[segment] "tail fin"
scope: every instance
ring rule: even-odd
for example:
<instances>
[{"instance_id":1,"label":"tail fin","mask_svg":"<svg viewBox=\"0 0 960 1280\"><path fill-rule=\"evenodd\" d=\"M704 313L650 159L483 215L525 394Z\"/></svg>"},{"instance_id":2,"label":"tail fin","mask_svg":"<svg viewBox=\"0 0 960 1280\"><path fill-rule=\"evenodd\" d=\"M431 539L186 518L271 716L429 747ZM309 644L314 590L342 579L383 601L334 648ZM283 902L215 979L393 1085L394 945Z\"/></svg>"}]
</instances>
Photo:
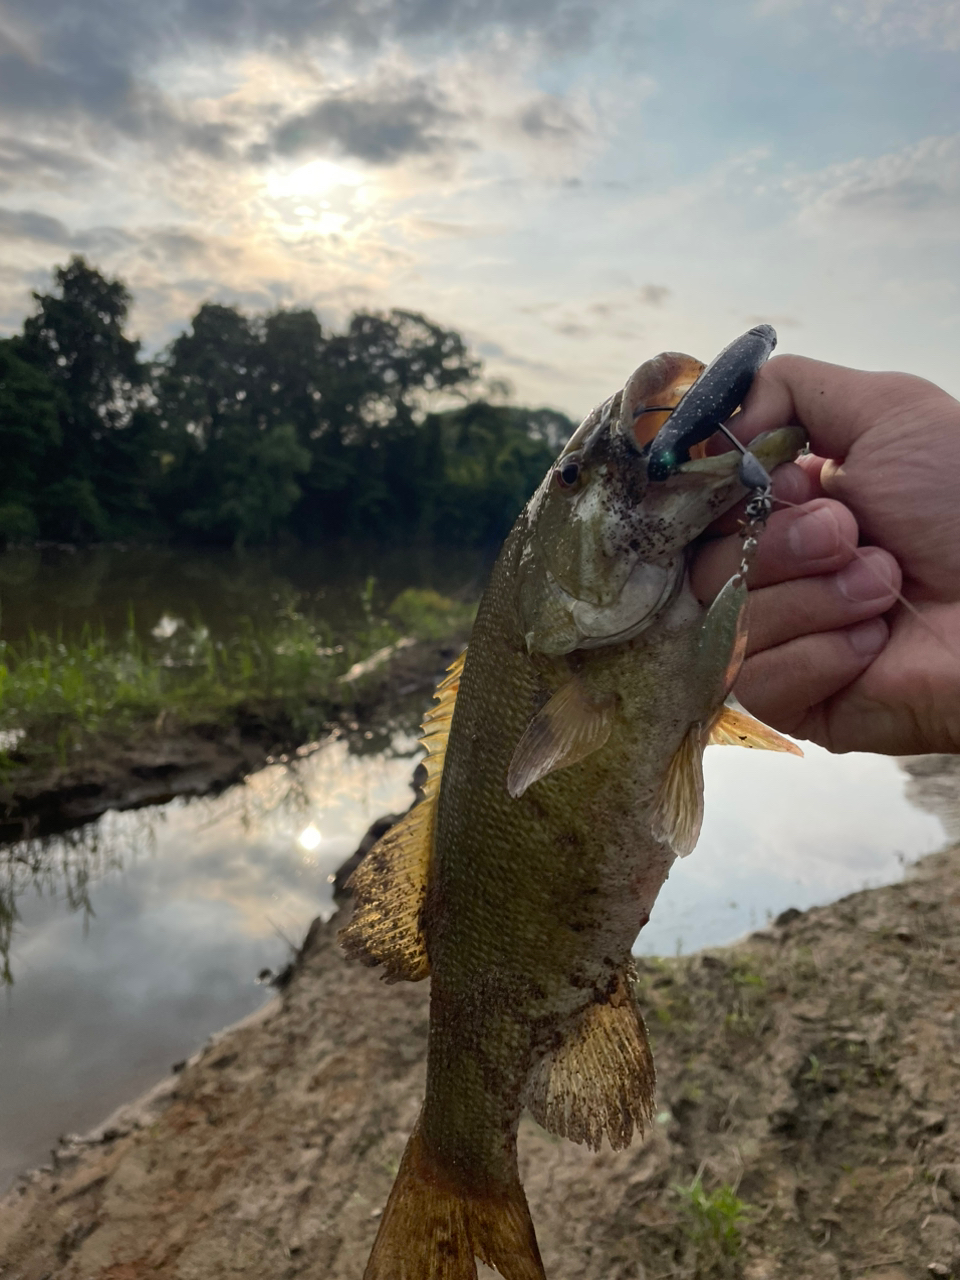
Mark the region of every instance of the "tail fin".
<instances>
[{"instance_id":1,"label":"tail fin","mask_svg":"<svg viewBox=\"0 0 960 1280\"><path fill-rule=\"evenodd\" d=\"M497 1270L505 1280L546 1280L529 1211L518 1174L509 1188L472 1196L442 1177L425 1147L418 1123L407 1145L364 1276L364 1280L477 1280L475 1257Z\"/></svg>"}]
</instances>

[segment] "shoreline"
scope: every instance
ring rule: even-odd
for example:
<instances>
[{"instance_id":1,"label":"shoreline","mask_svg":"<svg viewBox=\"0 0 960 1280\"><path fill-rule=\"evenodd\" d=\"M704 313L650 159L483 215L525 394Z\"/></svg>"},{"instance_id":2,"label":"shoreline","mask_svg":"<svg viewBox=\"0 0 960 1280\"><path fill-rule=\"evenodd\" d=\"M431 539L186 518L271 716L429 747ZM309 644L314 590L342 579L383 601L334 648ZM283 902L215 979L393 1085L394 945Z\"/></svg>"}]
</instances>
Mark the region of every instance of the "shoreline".
<instances>
[{"instance_id":1,"label":"shoreline","mask_svg":"<svg viewBox=\"0 0 960 1280\"><path fill-rule=\"evenodd\" d=\"M27 767L14 771L0 786L0 844L61 834L97 820L109 810L129 810L167 803L175 798L218 794L266 765L302 753L302 744L285 718L263 705L245 708L232 722L179 726L164 716L131 730L122 740L104 739L92 742L79 761L32 770ZM349 736L402 723L418 727L426 700L441 675L466 642L466 635L456 635L444 640L402 642L376 654L341 679L338 698L321 708L326 732L338 729Z\"/></svg>"},{"instance_id":2,"label":"shoreline","mask_svg":"<svg viewBox=\"0 0 960 1280\"><path fill-rule=\"evenodd\" d=\"M521 1167L550 1280L634 1280L646 1276L897 1280L955 1274L960 1264L960 1007L960 846L923 858L898 884L862 891L759 931L730 946L670 960L638 960L640 994L659 1066L658 1117L647 1136L624 1152L591 1152L545 1135L526 1117L521 1127ZM313 922L283 992L249 1017L217 1034L178 1072L59 1152L53 1165L21 1177L0 1201L0 1251L19 1280L131 1280L145 1273L185 1280L214 1276L353 1278L360 1275L401 1149L419 1108L425 1055L427 984L386 986L374 972L346 963L335 944L343 913ZM707 1193L728 1185L745 1205L736 1257L704 1235L678 1187L690 1187L699 1170Z\"/></svg>"}]
</instances>

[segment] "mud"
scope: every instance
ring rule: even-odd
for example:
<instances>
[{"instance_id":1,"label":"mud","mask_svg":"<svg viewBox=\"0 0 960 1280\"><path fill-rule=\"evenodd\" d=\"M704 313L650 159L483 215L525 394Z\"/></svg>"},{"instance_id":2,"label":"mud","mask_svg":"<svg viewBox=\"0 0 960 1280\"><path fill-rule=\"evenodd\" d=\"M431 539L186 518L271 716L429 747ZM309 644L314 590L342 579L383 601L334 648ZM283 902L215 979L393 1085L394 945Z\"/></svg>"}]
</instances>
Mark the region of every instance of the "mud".
<instances>
[{"instance_id":1,"label":"mud","mask_svg":"<svg viewBox=\"0 0 960 1280\"><path fill-rule=\"evenodd\" d=\"M659 1068L658 1116L649 1133L625 1152L589 1151L554 1139L525 1119L520 1139L522 1171L550 1280L663 1280L667 1277L732 1276L750 1280L898 1280L960 1273L960 847L926 858L901 884L863 892L805 914L786 912L776 924L733 946L675 960L641 961L639 987ZM273 1279L358 1280L422 1094L427 1026L427 984L385 986L374 973L346 963L335 946L336 922L313 924L284 993L253 1019L223 1034L139 1106L124 1109L88 1138L62 1144L48 1167L21 1180L0 1204L0 1275L4 1280ZM683 1194L700 1174L702 1196Z\"/></svg>"}]
</instances>

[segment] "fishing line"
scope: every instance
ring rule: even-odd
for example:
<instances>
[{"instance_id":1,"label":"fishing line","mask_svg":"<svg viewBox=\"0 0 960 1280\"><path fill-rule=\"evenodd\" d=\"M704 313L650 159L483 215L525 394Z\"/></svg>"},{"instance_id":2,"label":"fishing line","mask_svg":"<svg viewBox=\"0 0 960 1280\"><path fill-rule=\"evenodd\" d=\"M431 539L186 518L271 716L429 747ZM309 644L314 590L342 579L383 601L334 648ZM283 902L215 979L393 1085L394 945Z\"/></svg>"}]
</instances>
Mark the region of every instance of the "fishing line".
<instances>
[{"instance_id":1,"label":"fishing line","mask_svg":"<svg viewBox=\"0 0 960 1280\"><path fill-rule=\"evenodd\" d=\"M888 585L875 567L870 564L870 558L865 556L863 549L840 533L840 542L862 563L866 564L877 580L892 590L896 599L939 644L951 658L960 661L960 650L954 648L953 644L932 624L902 592ZM804 504L773 496L772 501L782 506L797 509L801 508Z\"/></svg>"}]
</instances>

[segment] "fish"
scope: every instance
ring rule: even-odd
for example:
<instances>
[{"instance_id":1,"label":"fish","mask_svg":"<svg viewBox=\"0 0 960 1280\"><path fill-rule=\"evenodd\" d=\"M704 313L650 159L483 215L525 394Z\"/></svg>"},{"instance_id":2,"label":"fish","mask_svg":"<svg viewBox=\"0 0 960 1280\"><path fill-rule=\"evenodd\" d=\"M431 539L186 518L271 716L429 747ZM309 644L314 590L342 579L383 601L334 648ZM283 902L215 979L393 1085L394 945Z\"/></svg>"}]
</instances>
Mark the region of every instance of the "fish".
<instances>
[{"instance_id":1,"label":"fish","mask_svg":"<svg viewBox=\"0 0 960 1280\"><path fill-rule=\"evenodd\" d=\"M726 702L745 649L746 584L737 573L707 609L692 595L687 570L691 542L745 495L736 451L707 457L703 413L668 438L661 480L648 476L649 461L676 410L706 375L702 361L670 351L645 362L579 425L508 535L483 595L468 647L441 681L423 725L427 779L420 802L374 846L352 876L353 914L339 936L347 957L381 968L386 982L431 978L426 1095L383 1213L363 1280L475 1280L478 1259L508 1280L546 1280L517 1164L517 1130L524 1107L549 1132L598 1149L603 1139L621 1150L655 1113L655 1071L635 987L631 949L675 860L692 852L703 816L702 751L710 741L798 752L799 748ZM764 473L795 457L806 441L801 429L788 426L759 437L750 449ZM742 371L736 360L712 375L724 384ZM737 407L711 394L708 413Z\"/></svg>"}]
</instances>

